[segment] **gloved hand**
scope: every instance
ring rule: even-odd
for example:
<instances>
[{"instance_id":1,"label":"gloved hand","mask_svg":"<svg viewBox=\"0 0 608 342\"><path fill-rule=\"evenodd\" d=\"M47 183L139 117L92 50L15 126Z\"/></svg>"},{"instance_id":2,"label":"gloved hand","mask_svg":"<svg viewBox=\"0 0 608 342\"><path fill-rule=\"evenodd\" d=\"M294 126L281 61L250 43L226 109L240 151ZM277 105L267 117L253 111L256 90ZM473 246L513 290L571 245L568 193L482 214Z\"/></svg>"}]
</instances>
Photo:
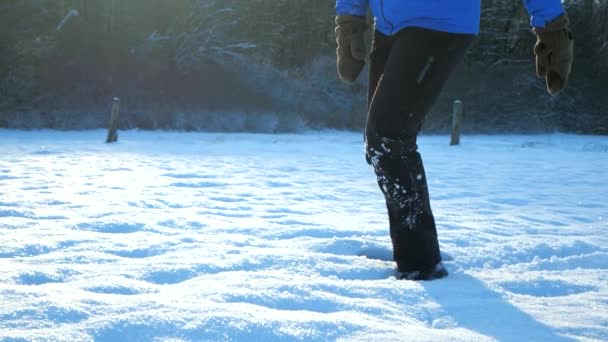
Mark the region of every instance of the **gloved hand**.
<instances>
[{"instance_id":1,"label":"gloved hand","mask_svg":"<svg viewBox=\"0 0 608 342\"><path fill-rule=\"evenodd\" d=\"M338 46L337 49L337 67L340 78L345 81L352 82L358 77L365 64L365 52L364 34L367 27L367 23L365 17L354 16L350 15L338 15L336 18L336 38Z\"/></svg>"},{"instance_id":2,"label":"gloved hand","mask_svg":"<svg viewBox=\"0 0 608 342\"><path fill-rule=\"evenodd\" d=\"M534 50L536 57L537 76L546 80L547 91L553 96L566 87L570 73L573 59L573 43L572 34L570 30L568 16L565 14L547 24L544 28L534 28L537 38Z\"/></svg>"}]
</instances>

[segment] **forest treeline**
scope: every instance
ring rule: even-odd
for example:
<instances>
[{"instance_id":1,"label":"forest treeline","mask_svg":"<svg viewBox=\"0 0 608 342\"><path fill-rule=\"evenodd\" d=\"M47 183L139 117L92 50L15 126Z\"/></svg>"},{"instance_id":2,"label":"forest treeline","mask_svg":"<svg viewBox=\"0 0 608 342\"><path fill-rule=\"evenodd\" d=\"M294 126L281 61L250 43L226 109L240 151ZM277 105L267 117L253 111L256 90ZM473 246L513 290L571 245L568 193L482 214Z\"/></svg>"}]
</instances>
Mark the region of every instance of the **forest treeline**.
<instances>
[{"instance_id":1,"label":"forest treeline","mask_svg":"<svg viewBox=\"0 0 608 342\"><path fill-rule=\"evenodd\" d=\"M78 129L106 126L110 101L116 95L122 100L120 128L242 131L290 131L307 127L320 128L361 129L365 119L365 76L352 85L339 81L335 73L334 2L325 0L3 0L0 4L0 127ZM568 89L555 98L547 95L542 81L536 78L532 50L534 35L529 27L529 19L519 0L483 0L481 32L427 120L424 129L429 132L446 131L450 124L451 104L455 99L464 100L466 108L465 132L529 132L556 131L608 134L608 2L604 0L565 1L574 31L576 54L572 78Z\"/></svg>"}]
</instances>

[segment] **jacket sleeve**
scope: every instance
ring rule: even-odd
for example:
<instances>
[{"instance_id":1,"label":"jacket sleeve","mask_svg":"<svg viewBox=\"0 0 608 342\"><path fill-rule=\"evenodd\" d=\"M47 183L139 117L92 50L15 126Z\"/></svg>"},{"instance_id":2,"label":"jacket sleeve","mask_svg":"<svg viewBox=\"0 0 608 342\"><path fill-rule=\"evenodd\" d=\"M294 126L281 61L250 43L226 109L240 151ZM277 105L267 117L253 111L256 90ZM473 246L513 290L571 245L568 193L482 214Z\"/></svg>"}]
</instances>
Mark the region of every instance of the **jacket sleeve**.
<instances>
[{"instance_id":1,"label":"jacket sleeve","mask_svg":"<svg viewBox=\"0 0 608 342\"><path fill-rule=\"evenodd\" d=\"M562 6L561 0L522 0L522 1L528 12L531 18L531 23L532 27L539 28L543 28L548 23L565 13L565 12Z\"/></svg>"},{"instance_id":2,"label":"jacket sleeve","mask_svg":"<svg viewBox=\"0 0 608 342\"><path fill-rule=\"evenodd\" d=\"M338 15L347 14L345 15L365 16L367 11L368 5L369 0L336 0L336 14Z\"/></svg>"}]
</instances>

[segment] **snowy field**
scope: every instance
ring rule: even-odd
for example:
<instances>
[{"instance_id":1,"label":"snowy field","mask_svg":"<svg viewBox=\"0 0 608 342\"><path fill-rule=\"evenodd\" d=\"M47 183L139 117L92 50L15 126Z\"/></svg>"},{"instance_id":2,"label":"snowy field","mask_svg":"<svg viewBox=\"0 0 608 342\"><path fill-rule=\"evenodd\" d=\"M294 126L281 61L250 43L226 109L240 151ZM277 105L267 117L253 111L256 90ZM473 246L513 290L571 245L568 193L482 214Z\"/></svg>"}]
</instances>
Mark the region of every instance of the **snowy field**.
<instances>
[{"instance_id":1,"label":"snowy field","mask_svg":"<svg viewBox=\"0 0 608 342\"><path fill-rule=\"evenodd\" d=\"M607 341L608 333L608 138L567 135L500 136L465 136L461 147L448 147L448 136L423 136L420 141L443 253L450 277L430 283L395 280L383 198L363 157L361 133L315 132L298 135L269 135L145 132L121 132L117 144L105 145L105 131L69 132L0 130L0 341L43 340L88 341L289 341L293 340L394 341Z\"/></svg>"}]
</instances>

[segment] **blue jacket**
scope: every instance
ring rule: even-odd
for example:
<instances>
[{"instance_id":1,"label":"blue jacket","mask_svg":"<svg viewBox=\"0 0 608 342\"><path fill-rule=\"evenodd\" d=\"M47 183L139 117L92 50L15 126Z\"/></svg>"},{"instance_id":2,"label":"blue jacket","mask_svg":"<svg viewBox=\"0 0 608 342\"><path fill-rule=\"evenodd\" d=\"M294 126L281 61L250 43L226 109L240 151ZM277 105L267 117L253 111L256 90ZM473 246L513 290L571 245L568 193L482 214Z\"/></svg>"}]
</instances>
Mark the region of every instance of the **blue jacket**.
<instances>
[{"instance_id":1,"label":"blue jacket","mask_svg":"<svg viewBox=\"0 0 608 342\"><path fill-rule=\"evenodd\" d=\"M375 18L376 29L386 35L391 35L406 27L419 27L454 33L479 34L481 0L336 0L336 13L360 16L365 16L369 6ZM563 14L564 10L561 4L561 0L522 0L522 1L531 17L531 26L536 27L544 27L547 23Z\"/></svg>"}]
</instances>

